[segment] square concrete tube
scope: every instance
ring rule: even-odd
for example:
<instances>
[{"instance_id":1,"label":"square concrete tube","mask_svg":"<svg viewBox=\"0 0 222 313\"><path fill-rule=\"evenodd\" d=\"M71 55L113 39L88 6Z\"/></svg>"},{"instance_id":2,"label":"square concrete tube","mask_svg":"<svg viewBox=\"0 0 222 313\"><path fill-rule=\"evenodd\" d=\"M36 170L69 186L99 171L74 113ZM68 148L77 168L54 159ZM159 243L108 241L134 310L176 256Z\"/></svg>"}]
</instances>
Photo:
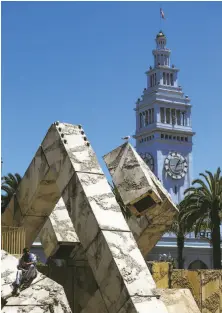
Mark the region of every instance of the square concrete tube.
<instances>
[{"instance_id":1,"label":"square concrete tube","mask_svg":"<svg viewBox=\"0 0 222 313\"><path fill-rule=\"evenodd\" d=\"M111 175L113 182L117 189L124 203L132 213L132 217L128 220L128 224L134 236L141 251L144 256L152 249L161 237L170 227L176 214L178 214L178 209L171 199L170 195L131 145L127 142L104 156L103 158Z\"/></svg>"},{"instance_id":2,"label":"square concrete tube","mask_svg":"<svg viewBox=\"0 0 222 313\"><path fill-rule=\"evenodd\" d=\"M165 305L157 299L153 292L155 284L142 255L117 203L115 198L97 160L96 156L89 143L81 126L56 122L51 126L35 156L24 176L8 208L2 217L2 224L9 226L23 226L27 233L27 243L29 247L35 239L60 198L62 196L75 230L84 250L107 309L109 313L118 313L120 309L130 304L132 313L137 312L138 301L143 302L142 312L167 312Z\"/></svg>"}]
</instances>

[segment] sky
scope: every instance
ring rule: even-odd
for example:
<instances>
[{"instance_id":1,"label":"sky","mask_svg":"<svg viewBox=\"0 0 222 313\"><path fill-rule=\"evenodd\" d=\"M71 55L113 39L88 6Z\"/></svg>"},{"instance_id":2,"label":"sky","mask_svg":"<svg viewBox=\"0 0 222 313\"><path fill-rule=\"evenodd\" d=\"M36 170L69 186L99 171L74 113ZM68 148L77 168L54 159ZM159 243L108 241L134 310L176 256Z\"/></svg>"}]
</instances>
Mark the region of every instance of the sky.
<instances>
[{"instance_id":1,"label":"sky","mask_svg":"<svg viewBox=\"0 0 222 313\"><path fill-rule=\"evenodd\" d=\"M146 77L145 72L153 62L152 50L155 46L155 36L161 28L167 36L167 45L172 51L171 62L180 68L179 83L185 92L191 99L193 129L196 133L193 148L193 174L195 178L203 171L208 170L215 172L218 166L222 166L222 108L221 85L222 63L222 2L137 2L2 2L2 60L1 108L2 118L2 142L3 176L9 172L24 174L47 131L51 124L56 121L82 125L104 171L108 175L102 156L120 145L122 136L131 135L135 132L135 102L146 86ZM161 5L167 19L160 24L159 11Z\"/></svg>"}]
</instances>

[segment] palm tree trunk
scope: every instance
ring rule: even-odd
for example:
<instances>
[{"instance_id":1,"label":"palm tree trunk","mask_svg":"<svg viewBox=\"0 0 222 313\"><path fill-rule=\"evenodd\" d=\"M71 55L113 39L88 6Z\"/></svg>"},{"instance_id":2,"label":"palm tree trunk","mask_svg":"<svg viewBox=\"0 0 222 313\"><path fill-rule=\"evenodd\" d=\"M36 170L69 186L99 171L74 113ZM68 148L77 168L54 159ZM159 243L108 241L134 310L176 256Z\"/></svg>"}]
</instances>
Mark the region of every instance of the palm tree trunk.
<instances>
[{"instance_id":1,"label":"palm tree trunk","mask_svg":"<svg viewBox=\"0 0 222 313\"><path fill-rule=\"evenodd\" d=\"M221 251L220 244L221 240L220 235L220 218L218 212L218 208L217 206L213 206L213 208L211 212L211 216L212 228L211 234L213 253L213 268L216 269L221 269Z\"/></svg>"},{"instance_id":2,"label":"palm tree trunk","mask_svg":"<svg viewBox=\"0 0 222 313\"><path fill-rule=\"evenodd\" d=\"M185 242L184 235L181 233L180 232L177 236L177 257L178 267L179 269L183 269L184 267L183 251L184 247L184 240Z\"/></svg>"}]
</instances>

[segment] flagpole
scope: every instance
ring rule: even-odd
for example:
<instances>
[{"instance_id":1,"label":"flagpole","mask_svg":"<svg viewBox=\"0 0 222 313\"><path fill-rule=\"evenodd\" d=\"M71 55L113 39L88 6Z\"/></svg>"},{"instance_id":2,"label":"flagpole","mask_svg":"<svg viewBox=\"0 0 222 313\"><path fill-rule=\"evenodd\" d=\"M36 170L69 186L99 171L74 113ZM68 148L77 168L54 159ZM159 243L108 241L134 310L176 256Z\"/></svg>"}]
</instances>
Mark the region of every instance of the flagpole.
<instances>
[{"instance_id":1,"label":"flagpole","mask_svg":"<svg viewBox=\"0 0 222 313\"><path fill-rule=\"evenodd\" d=\"M159 11L160 17L160 27L161 29L160 30L162 31L162 21L161 20L164 19L165 19L164 12L162 8L162 5L160 8L160 13Z\"/></svg>"}]
</instances>

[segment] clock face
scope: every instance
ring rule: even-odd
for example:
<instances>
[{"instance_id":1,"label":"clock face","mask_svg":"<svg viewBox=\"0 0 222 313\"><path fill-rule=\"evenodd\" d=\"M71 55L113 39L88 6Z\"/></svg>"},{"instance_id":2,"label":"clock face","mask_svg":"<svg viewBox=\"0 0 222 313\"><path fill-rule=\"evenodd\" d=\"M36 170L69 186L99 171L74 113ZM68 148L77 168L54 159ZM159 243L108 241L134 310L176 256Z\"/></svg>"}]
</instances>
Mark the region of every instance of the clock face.
<instances>
[{"instance_id":1,"label":"clock face","mask_svg":"<svg viewBox=\"0 0 222 313\"><path fill-rule=\"evenodd\" d=\"M164 163L164 167L168 175L172 177L174 179L180 179L183 177L184 177L188 170L188 165L186 159L180 154L176 152L171 152L166 158Z\"/></svg>"},{"instance_id":2,"label":"clock face","mask_svg":"<svg viewBox=\"0 0 222 313\"><path fill-rule=\"evenodd\" d=\"M151 154L149 153L143 153L145 154L140 154L141 157L144 161L149 167L152 172L154 169L154 160Z\"/></svg>"}]
</instances>

